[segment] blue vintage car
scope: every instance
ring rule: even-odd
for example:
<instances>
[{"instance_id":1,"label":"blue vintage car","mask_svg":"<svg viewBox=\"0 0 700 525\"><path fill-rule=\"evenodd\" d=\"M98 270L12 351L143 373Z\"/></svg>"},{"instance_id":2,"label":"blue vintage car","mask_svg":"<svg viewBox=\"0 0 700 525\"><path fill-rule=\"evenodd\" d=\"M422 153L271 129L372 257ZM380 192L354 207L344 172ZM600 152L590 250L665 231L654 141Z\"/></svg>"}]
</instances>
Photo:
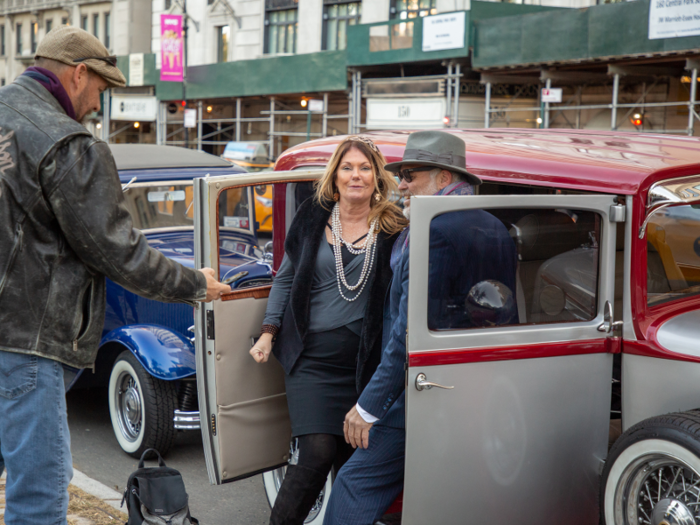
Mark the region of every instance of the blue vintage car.
<instances>
[{"instance_id":1,"label":"blue vintage car","mask_svg":"<svg viewBox=\"0 0 700 525\"><path fill-rule=\"evenodd\" d=\"M106 318L94 373L88 369L77 378L74 388L108 387L110 414L116 438L124 451L137 458L146 448L155 448L163 454L172 446L176 430L196 430L200 429L195 372L195 348L192 341L193 306L189 304L167 304L143 298L108 280ZM230 174L244 171L225 160L202 152L180 148L150 145L111 145L126 199L136 227L144 233L150 245L169 257L189 267L194 267L194 243L193 178ZM234 289L269 284L272 278L270 237L258 231L255 215L255 193L250 189L229 192L221 201L219 212L221 236L219 246L222 281L230 283Z\"/></svg>"}]
</instances>

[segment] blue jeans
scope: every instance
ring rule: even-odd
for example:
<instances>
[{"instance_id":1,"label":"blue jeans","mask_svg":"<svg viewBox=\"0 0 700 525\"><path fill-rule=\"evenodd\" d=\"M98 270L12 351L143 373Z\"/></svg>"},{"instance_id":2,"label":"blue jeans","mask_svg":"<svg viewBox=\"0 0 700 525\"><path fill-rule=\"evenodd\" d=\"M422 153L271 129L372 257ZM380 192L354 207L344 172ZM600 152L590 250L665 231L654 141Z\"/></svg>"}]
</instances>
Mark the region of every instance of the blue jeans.
<instances>
[{"instance_id":1,"label":"blue jeans","mask_svg":"<svg viewBox=\"0 0 700 525\"><path fill-rule=\"evenodd\" d=\"M73 474L62 365L55 361L36 356L0 351L0 473L7 467L5 524L10 525L65 525L68 503L68 486Z\"/></svg>"},{"instance_id":2,"label":"blue jeans","mask_svg":"<svg viewBox=\"0 0 700 525\"><path fill-rule=\"evenodd\" d=\"M371 525L383 515L403 490L405 451L405 429L376 425L371 428L369 435L369 446L366 450L358 448L351 457L340 470L334 481L329 502L324 519L324 525Z\"/></svg>"}]
</instances>

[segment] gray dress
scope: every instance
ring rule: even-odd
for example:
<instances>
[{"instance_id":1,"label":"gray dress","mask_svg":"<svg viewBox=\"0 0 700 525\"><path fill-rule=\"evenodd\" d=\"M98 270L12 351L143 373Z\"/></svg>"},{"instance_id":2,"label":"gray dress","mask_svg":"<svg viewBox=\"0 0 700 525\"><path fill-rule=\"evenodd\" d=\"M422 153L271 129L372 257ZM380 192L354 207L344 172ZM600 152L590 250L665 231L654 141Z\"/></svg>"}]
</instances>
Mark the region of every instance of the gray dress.
<instances>
[{"instance_id":1,"label":"gray dress","mask_svg":"<svg viewBox=\"0 0 700 525\"><path fill-rule=\"evenodd\" d=\"M310 297L309 328L304 344L304 349L293 369L285 378L287 397L292 427L292 437L315 433L343 435L343 423L345 415L357 401L356 372L362 322L369 294L366 288L356 301L348 302L340 296L337 285L334 253L329 243L324 240L320 244L316 260L313 283ZM283 314L288 304L295 268L285 255L270 294L264 324L281 326ZM343 262L348 284L354 284L358 281L364 261L364 254L353 255L343 246ZM346 297L354 297L355 293L344 290Z\"/></svg>"}]
</instances>

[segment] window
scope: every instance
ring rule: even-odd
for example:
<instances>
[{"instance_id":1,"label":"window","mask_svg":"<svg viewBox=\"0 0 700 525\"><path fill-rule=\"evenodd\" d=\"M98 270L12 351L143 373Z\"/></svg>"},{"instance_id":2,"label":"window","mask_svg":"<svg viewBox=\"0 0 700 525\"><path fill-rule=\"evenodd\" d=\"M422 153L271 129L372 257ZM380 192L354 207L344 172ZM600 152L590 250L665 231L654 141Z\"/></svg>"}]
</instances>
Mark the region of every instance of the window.
<instances>
[{"instance_id":1,"label":"window","mask_svg":"<svg viewBox=\"0 0 700 525\"><path fill-rule=\"evenodd\" d=\"M0 79L0 86L4 86L6 85L6 81L5 78L1 78L3 79Z\"/></svg>"},{"instance_id":2,"label":"window","mask_svg":"<svg viewBox=\"0 0 700 525\"><path fill-rule=\"evenodd\" d=\"M30 33L31 53L34 54L37 48L38 34L38 22L32 22L30 26Z\"/></svg>"},{"instance_id":3,"label":"window","mask_svg":"<svg viewBox=\"0 0 700 525\"><path fill-rule=\"evenodd\" d=\"M111 30L110 26L111 20L110 12L106 12L104 15L104 44L107 49L109 49L111 44Z\"/></svg>"},{"instance_id":4,"label":"window","mask_svg":"<svg viewBox=\"0 0 700 525\"><path fill-rule=\"evenodd\" d=\"M296 53L296 45L298 25L297 20L297 8L292 9L276 10L268 10L266 13L266 31L265 54L292 53Z\"/></svg>"},{"instance_id":5,"label":"window","mask_svg":"<svg viewBox=\"0 0 700 525\"><path fill-rule=\"evenodd\" d=\"M5 56L6 54L6 49L5 32L5 28L4 24L0 26L0 56Z\"/></svg>"},{"instance_id":6,"label":"window","mask_svg":"<svg viewBox=\"0 0 700 525\"><path fill-rule=\"evenodd\" d=\"M569 209L492 209L458 211L441 214L432 220L430 230L428 291L428 326L432 331L534 323L577 322L590 321L597 316L598 283L601 224L600 216L594 212Z\"/></svg>"},{"instance_id":7,"label":"window","mask_svg":"<svg viewBox=\"0 0 700 525\"><path fill-rule=\"evenodd\" d=\"M16 24L16 54L18 55L22 55L23 50L22 45L22 25L23 24L20 23Z\"/></svg>"},{"instance_id":8,"label":"window","mask_svg":"<svg viewBox=\"0 0 700 525\"><path fill-rule=\"evenodd\" d=\"M125 201L133 219L134 226L142 230L153 228L187 226L193 226L193 210L191 206L193 195L193 189L191 184L183 184L179 185L138 185L131 187L125 195Z\"/></svg>"},{"instance_id":9,"label":"window","mask_svg":"<svg viewBox=\"0 0 700 525\"><path fill-rule=\"evenodd\" d=\"M81 18L81 27L83 30L88 31L88 16L86 15L82 15Z\"/></svg>"},{"instance_id":10,"label":"window","mask_svg":"<svg viewBox=\"0 0 700 525\"><path fill-rule=\"evenodd\" d=\"M171 8L172 4L172 0L165 0L165 4L164 8L165 10L169 10Z\"/></svg>"},{"instance_id":11,"label":"window","mask_svg":"<svg viewBox=\"0 0 700 525\"><path fill-rule=\"evenodd\" d=\"M414 21L391 24L387 24L369 27L370 43L370 52L385 51L393 49L400 49L411 48L413 45L413 31Z\"/></svg>"},{"instance_id":12,"label":"window","mask_svg":"<svg viewBox=\"0 0 700 525\"><path fill-rule=\"evenodd\" d=\"M395 19L403 19L421 17L437 14L436 0L392 0L391 13L391 17Z\"/></svg>"},{"instance_id":13,"label":"window","mask_svg":"<svg viewBox=\"0 0 700 525\"><path fill-rule=\"evenodd\" d=\"M346 48L347 39L346 32L348 25L355 25L360 23L361 11L361 2L339 3L335 3L324 6L324 27L323 50L341 50ZM326 0L327 5L332 1Z\"/></svg>"},{"instance_id":14,"label":"window","mask_svg":"<svg viewBox=\"0 0 700 525\"><path fill-rule=\"evenodd\" d=\"M228 59L228 48L230 32L230 26L221 26L217 27L217 62L226 62Z\"/></svg>"},{"instance_id":15,"label":"window","mask_svg":"<svg viewBox=\"0 0 700 525\"><path fill-rule=\"evenodd\" d=\"M99 38L99 14L94 14L93 17L93 33L95 37Z\"/></svg>"},{"instance_id":16,"label":"window","mask_svg":"<svg viewBox=\"0 0 700 525\"><path fill-rule=\"evenodd\" d=\"M53 20L52 19L48 19L45 23L45 32L48 34L52 29L52 24Z\"/></svg>"},{"instance_id":17,"label":"window","mask_svg":"<svg viewBox=\"0 0 700 525\"><path fill-rule=\"evenodd\" d=\"M697 232L700 225L700 208L695 205L682 205L667 208L654 212L647 226L647 304L652 306L674 300L700 294L700 242Z\"/></svg>"},{"instance_id":18,"label":"window","mask_svg":"<svg viewBox=\"0 0 700 525\"><path fill-rule=\"evenodd\" d=\"M66 26L70 25L68 17L62 17L61 22L62 26Z\"/></svg>"}]
</instances>

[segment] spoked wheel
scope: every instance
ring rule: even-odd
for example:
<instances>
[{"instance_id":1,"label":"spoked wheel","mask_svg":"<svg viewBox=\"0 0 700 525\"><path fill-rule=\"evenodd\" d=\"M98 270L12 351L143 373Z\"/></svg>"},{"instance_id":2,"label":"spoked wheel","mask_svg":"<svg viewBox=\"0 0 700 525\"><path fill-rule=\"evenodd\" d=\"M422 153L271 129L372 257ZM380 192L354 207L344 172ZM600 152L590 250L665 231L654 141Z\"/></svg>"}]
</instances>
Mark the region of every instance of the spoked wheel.
<instances>
[{"instance_id":1,"label":"spoked wheel","mask_svg":"<svg viewBox=\"0 0 700 525\"><path fill-rule=\"evenodd\" d=\"M620 437L611 450L604 470L601 495L606 525L700 525L700 413L693 411L652 418L631 428Z\"/></svg>"},{"instance_id":2,"label":"spoked wheel","mask_svg":"<svg viewBox=\"0 0 700 525\"><path fill-rule=\"evenodd\" d=\"M327 478L325 486L320 493L315 503L304 522L307 525L322 525L329 499L332 486L332 471ZM273 507L278 493L284 479L286 471L286 467L282 467L263 474L263 482L270 507ZM293 441L293 443L290 448L290 457L289 464L297 464L299 452Z\"/></svg>"},{"instance_id":3,"label":"spoked wheel","mask_svg":"<svg viewBox=\"0 0 700 525\"><path fill-rule=\"evenodd\" d=\"M154 448L164 456L172 445L175 436L173 416L177 400L177 392L174 383L156 379L146 372L131 352L127 350L121 353L115 362L111 373L108 390L110 415L115 436L122 449L133 457L139 458L145 449Z\"/></svg>"}]
</instances>

